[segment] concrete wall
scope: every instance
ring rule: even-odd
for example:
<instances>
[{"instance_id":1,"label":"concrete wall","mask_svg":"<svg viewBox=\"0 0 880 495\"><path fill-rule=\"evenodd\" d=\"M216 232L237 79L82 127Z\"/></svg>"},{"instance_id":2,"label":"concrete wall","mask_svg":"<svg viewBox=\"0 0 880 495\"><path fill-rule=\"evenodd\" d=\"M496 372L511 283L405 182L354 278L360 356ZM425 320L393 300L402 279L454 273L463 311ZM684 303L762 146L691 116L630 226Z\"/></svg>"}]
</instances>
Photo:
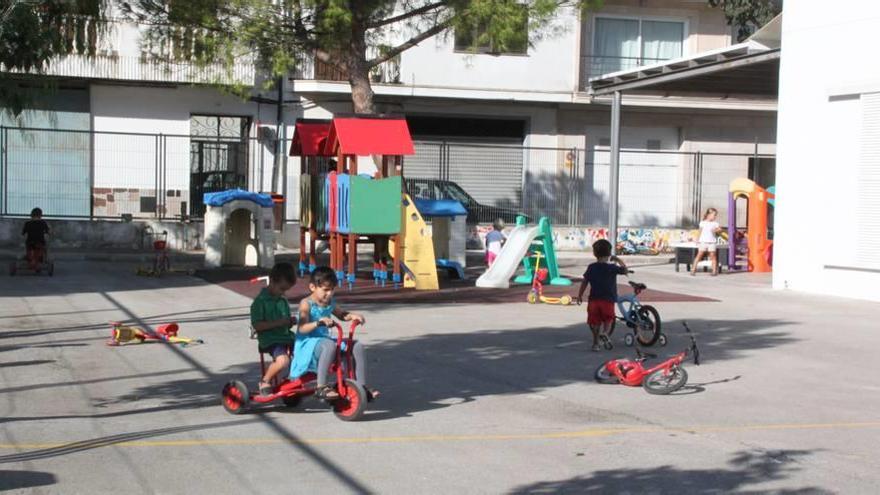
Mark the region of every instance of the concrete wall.
<instances>
[{"instance_id":1,"label":"concrete wall","mask_svg":"<svg viewBox=\"0 0 880 495\"><path fill-rule=\"evenodd\" d=\"M618 229L617 242L628 242L630 247L653 250L657 253L674 253L673 245L677 243L694 242L699 238L699 230L689 229L651 227ZM581 227L553 226L554 247L559 251L591 251L592 244L599 239L609 239L609 229L602 227ZM492 230L492 226L484 225L471 226L468 232L467 247L471 249L484 249L486 235ZM512 228L507 228L504 233L509 234Z\"/></svg>"},{"instance_id":2,"label":"concrete wall","mask_svg":"<svg viewBox=\"0 0 880 495\"><path fill-rule=\"evenodd\" d=\"M152 221L134 221L129 223L99 220L58 220L48 219L51 232L49 240L50 249L59 249L72 248L88 250L135 250L152 251L152 238L147 235L148 228L157 233L168 231L168 248L174 250L197 250L202 248L203 223L160 222ZM26 219L16 218L0 218L0 247L15 249L23 247L22 227Z\"/></svg>"},{"instance_id":3,"label":"concrete wall","mask_svg":"<svg viewBox=\"0 0 880 495\"><path fill-rule=\"evenodd\" d=\"M880 3L854 0L841 0L830 10L814 2L788 2L783 18L778 137L776 235L774 248L773 287L841 296L880 300L880 266L877 216L880 211L880 196L877 177L880 172L877 147L880 137L876 123L880 115L880 64L875 63L876 34L880 28Z\"/></svg>"}]
</instances>

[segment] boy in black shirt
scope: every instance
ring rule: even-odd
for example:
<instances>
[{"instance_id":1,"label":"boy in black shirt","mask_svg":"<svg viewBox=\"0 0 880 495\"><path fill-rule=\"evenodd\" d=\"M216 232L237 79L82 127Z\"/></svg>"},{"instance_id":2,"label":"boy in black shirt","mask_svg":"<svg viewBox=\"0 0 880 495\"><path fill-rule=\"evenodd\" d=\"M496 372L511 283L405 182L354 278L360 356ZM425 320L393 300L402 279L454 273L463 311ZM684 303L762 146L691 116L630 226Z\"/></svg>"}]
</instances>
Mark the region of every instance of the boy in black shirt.
<instances>
[{"instance_id":1,"label":"boy in black shirt","mask_svg":"<svg viewBox=\"0 0 880 495\"><path fill-rule=\"evenodd\" d=\"M587 285L590 286L587 311L588 315L587 321L593 336L592 351L600 351L598 340L600 329L606 336L610 337L615 319L615 305L617 301L617 275L627 275L628 270L623 260L611 255L612 246L608 240L600 239L593 244L593 252L598 261L589 265L584 274L577 300L580 304Z\"/></svg>"},{"instance_id":2,"label":"boy in black shirt","mask_svg":"<svg viewBox=\"0 0 880 495\"><path fill-rule=\"evenodd\" d=\"M49 226L42 218L42 210L39 208L34 208L31 213L31 219L24 224L21 235L26 236L25 242L26 246L27 259L31 269L36 270L38 263L42 262L45 256L46 237L50 232Z\"/></svg>"}]
</instances>

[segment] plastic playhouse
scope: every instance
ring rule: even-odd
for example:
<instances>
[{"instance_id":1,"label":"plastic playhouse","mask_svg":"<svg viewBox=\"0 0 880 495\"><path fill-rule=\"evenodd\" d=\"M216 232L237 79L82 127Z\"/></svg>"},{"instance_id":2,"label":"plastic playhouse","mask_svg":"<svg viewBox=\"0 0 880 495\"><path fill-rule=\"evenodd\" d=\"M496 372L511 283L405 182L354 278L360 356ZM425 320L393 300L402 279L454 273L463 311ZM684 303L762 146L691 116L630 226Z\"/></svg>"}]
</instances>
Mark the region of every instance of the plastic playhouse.
<instances>
[{"instance_id":1,"label":"plastic playhouse","mask_svg":"<svg viewBox=\"0 0 880 495\"><path fill-rule=\"evenodd\" d=\"M525 273L515 278L514 282L521 284L532 284L535 276L535 268L539 258L543 258L544 267L547 271L550 285L568 286L572 284L571 280L560 275L555 249L551 224L547 217L542 217L539 221L537 226L528 226L525 217L518 215L516 226L511 232L497 259L477 281L475 286L486 288L508 288L510 279L514 274L518 266L522 263Z\"/></svg>"},{"instance_id":2,"label":"plastic playhouse","mask_svg":"<svg viewBox=\"0 0 880 495\"><path fill-rule=\"evenodd\" d=\"M728 217L728 238L730 246L728 253L728 270L735 271L772 272L772 250L773 242L770 235L768 219L771 207L775 204L775 194L759 186L753 181L743 178L731 181L729 192ZM746 222L744 227L739 227L737 221L737 200L744 200L746 204Z\"/></svg>"},{"instance_id":3,"label":"plastic playhouse","mask_svg":"<svg viewBox=\"0 0 880 495\"><path fill-rule=\"evenodd\" d=\"M205 266L209 268L224 266L258 266L269 269L274 265L275 243L273 201L270 195L245 191L237 189L205 194L203 199L207 207L205 218L204 238L205 252Z\"/></svg>"},{"instance_id":4,"label":"plastic playhouse","mask_svg":"<svg viewBox=\"0 0 880 495\"><path fill-rule=\"evenodd\" d=\"M373 283L384 285L388 279L388 262L392 263L391 281L394 285L429 290L438 288L437 276L432 239L425 223L412 201L403 191L403 156L415 153L405 118L370 115L366 116L339 116L329 120L298 120L289 154L301 157L301 225L300 238L301 244L299 270L304 273L315 269L316 240L328 241L330 253L330 267L335 270L340 281L346 281L350 289L356 280L358 244L364 242L373 243Z\"/></svg>"}]
</instances>

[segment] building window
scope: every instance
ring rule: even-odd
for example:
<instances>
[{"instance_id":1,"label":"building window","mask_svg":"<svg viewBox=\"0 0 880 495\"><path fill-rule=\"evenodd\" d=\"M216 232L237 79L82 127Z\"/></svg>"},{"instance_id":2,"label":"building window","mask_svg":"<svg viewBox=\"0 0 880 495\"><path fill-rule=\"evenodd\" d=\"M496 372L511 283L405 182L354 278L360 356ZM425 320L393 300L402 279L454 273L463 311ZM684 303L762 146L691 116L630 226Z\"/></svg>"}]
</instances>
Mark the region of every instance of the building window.
<instances>
[{"instance_id":1,"label":"building window","mask_svg":"<svg viewBox=\"0 0 880 495\"><path fill-rule=\"evenodd\" d=\"M684 43L686 36L685 22L676 21L596 17L592 53L590 57L590 74L597 75L632 69L638 67L680 57L684 54Z\"/></svg>"},{"instance_id":2,"label":"building window","mask_svg":"<svg viewBox=\"0 0 880 495\"><path fill-rule=\"evenodd\" d=\"M205 212L203 197L204 193L239 188L247 188L248 160L248 136L250 125L250 118L243 117L193 115L190 120L191 174L190 202L193 216L203 216Z\"/></svg>"},{"instance_id":3,"label":"building window","mask_svg":"<svg viewBox=\"0 0 880 495\"><path fill-rule=\"evenodd\" d=\"M471 29L456 29L454 33L454 50L460 52L472 52L499 55L526 55L528 51L529 34L528 25L528 9L527 5L508 0L506 8L511 8L511 14L516 16L514 24L519 26L514 33L505 35L503 40L491 33L487 23L481 21Z\"/></svg>"}]
</instances>

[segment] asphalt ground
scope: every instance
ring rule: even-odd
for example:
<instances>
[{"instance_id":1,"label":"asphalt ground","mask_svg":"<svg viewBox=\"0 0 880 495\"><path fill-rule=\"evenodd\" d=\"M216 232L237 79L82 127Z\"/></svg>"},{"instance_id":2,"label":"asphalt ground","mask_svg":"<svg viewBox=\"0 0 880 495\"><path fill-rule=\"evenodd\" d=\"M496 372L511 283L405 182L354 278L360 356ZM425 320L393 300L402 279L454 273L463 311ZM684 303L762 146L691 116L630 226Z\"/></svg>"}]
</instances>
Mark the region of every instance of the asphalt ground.
<instances>
[{"instance_id":1,"label":"asphalt ground","mask_svg":"<svg viewBox=\"0 0 880 495\"><path fill-rule=\"evenodd\" d=\"M770 290L768 276L747 274L689 277L665 265L641 267L633 277L657 292L684 296L655 302L671 344L653 350L665 356L685 347L682 320L698 333L704 364L686 364L690 384L672 396L653 396L638 388L595 384L592 371L606 358L633 354L616 334L614 351L590 352L583 308L526 304L519 296L497 301L349 300L350 307L366 314L369 322L360 336L367 347L372 384L384 392L360 422L341 422L320 402L309 399L294 411L277 404L233 417L220 406L219 392L226 381L237 378L255 386L259 369L254 342L247 338L248 297L198 277L175 273L161 279L134 276L133 264L69 260L58 264L55 277L0 277L0 490L49 493L566 493L875 493L880 474L880 388L874 351L879 348L875 304ZM179 322L182 335L202 338L207 343L183 348L161 344L105 346L112 320L126 321L150 329L169 321Z\"/></svg>"}]
</instances>

